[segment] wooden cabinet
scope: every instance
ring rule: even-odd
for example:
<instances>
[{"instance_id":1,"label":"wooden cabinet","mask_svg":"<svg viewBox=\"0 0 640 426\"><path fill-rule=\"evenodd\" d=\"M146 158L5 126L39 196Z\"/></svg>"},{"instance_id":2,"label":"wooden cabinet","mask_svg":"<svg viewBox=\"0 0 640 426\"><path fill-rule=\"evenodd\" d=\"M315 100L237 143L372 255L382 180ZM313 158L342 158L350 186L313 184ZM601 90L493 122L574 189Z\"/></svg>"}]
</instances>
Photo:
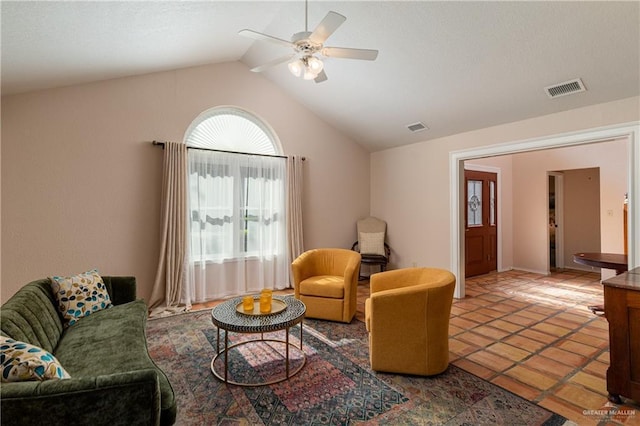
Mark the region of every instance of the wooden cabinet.
<instances>
[{"instance_id":1,"label":"wooden cabinet","mask_svg":"<svg viewBox=\"0 0 640 426\"><path fill-rule=\"evenodd\" d=\"M634 269L614 277L603 282L604 289L605 314L609 324L610 354L610 365L607 371L607 389L611 402L621 403L621 396L640 402L640 268Z\"/></svg>"}]
</instances>

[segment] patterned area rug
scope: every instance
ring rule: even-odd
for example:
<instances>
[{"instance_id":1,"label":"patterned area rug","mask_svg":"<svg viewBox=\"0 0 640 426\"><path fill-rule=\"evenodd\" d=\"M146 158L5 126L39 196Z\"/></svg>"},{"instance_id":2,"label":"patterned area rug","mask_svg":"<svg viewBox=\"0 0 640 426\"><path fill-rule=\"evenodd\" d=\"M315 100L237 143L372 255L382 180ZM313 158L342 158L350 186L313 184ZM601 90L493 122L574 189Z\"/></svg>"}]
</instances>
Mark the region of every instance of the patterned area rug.
<instances>
[{"instance_id":1,"label":"patterned area rug","mask_svg":"<svg viewBox=\"0 0 640 426\"><path fill-rule=\"evenodd\" d=\"M290 352L290 367L293 371L303 363L302 370L288 380L267 386L245 387L224 384L211 373L211 362L216 350L217 330L212 324L209 310L162 318L149 320L147 334L148 345L152 358L166 372L177 396L179 425L207 425L232 424L255 425L349 425L353 424L384 425L560 425L566 423L564 418L451 365L444 373L433 377L421 377L376 373L369 368L367 334L363 323L355 320L351 324L305 319L303 326L303 352L292 348ZM244 382L271 381L285 375L284 344L271 342L241 345L230 351L228 376L231 380ZM300 327L291 328L290 343L299 346ZM257 336L229 333L230 342L234 343ZM224 372L223 356L216 359L216 372ZM264 336L276 340L284 340L284 331Z\"/></svg>"}]
</instances>

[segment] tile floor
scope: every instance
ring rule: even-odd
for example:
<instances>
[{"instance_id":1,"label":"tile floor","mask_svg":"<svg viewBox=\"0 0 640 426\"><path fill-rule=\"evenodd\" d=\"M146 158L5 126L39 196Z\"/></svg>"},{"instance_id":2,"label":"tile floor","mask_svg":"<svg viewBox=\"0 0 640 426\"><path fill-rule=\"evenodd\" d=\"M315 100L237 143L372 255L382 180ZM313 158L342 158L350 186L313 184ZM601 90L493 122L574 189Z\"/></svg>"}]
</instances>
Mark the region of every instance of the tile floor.
<instances>
[{"instance_id":1,"label":"tile floor","mask_svg":"<svg viewBox=\"0 0 640 426\"><path fill-rule=\"evenodd\" d=\"M606 381L606 370L609 364L608 324L605 318L593 314L585 306L602 303L603 291L599 274L570 270L564 270L545 275L514 271L484 275L466 281L467 298L454 300L450 324L450 357L453 364L564 416L580 425L600 424L615 425L640 425L640 405L631 401L619 406L614 406L607 402Z\"/></svg>"},{"instance_id":2,"label":"tile floor","mask_svg":"<svg viewBox=\"0 0 640 426\"><path fill-rule=\"evenodd\" d=\"M564 270L545 275L516 271L493 273L466 280L466 298L454 300L450 322L450 361L457 366L561 415L580 425L640 425L640 404L626 399L625 405L613 405L607 402L606 371L609 363L608 340L608 324L605 318L592 314L585 306L602 303L603 291L599 274L572 270ZM358 307L356 319L364 319L364 301L369 295L368 281L361 281L358 287ZM193 307L195 309L208 308L220 302L211 302Z\"/></svg>"}]
</instances>

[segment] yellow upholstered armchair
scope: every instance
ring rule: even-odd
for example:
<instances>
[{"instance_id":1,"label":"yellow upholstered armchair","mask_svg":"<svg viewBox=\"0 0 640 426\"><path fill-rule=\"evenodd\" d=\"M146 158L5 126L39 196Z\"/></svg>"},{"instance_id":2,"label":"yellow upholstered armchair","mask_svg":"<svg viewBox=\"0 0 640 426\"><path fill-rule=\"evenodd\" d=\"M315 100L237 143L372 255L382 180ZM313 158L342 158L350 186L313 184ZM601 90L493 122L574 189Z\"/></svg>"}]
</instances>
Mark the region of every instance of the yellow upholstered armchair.
<instances>
[{"instance_id":1,"label":"yellow upholstered armchair","mask_svg":"<svg viewBox=\"0 0 640 426\"><path fill-rule=\"evenodd\" d=\"M408 268L372 274L370 281L370 295L365 304L365 315L366 327L369 333L370 367L375 371L429 376L440 373L447 369L449 359L448 336L449 321L456 279L452 273L446 270L431 268Z\"/></svg>"},{"instance_id":2,"label":"yellow upholstered armchair","mask_svg":"<svg viewBox=\"0 0 640 426\"><path fill-rule=\"evenodd\" d=\"M295 297L302 301L306 306L306 317L323 319L350 323L355 314L357 302L357 287L360 264L360 254L351 250L333 248L329 249L315 249L307 251L301 255L292 263Z\"/></svg>"}]
</instances>

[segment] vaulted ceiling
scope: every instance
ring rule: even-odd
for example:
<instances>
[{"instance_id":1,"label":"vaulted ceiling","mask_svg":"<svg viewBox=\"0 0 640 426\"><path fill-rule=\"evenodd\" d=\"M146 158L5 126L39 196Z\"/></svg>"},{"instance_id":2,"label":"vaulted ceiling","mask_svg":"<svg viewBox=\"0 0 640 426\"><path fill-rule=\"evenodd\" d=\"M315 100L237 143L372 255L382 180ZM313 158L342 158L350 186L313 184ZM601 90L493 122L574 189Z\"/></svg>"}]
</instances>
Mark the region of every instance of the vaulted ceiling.
<instances>
[{"instance_id":1,"label":"vaulted ceiling","mask_svg":"<svg viewBox=\"0 0 640 426\"><path fill-rule=\"evenodd\" d=\"M294 78L284 63L266 70L261 74L328 122L364 146L373 151L551 113L640 95L640 2L538 2L322 1L308 3L308 27L310 31L332 10L348 18L324 44L332 46L378 49L380 54L375 62L330 58L324 61L328 80L321 83ZM305 28L305 5L303 1L141 1L137 2L85 1L5 2L1 3L2 91L4 95L219 62L241 61L251 68L289 53L288 47L238 36L238 31L247 28L287 40ZM587 91L550 99L543 88L580 77ZM429 129L414 133L406 125L422 121Z\"/></svg>"}]
</instances>

